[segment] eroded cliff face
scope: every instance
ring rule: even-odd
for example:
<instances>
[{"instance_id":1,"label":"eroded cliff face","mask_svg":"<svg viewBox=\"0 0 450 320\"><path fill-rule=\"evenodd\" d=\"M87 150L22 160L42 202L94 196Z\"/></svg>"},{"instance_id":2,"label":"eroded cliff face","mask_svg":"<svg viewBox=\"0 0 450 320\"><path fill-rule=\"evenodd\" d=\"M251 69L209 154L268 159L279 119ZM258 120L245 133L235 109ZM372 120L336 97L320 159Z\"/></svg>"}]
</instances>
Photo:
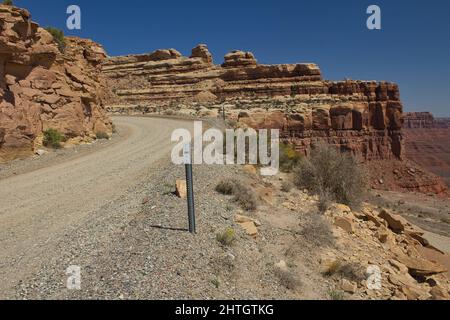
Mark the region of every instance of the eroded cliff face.
<instances>
[{"instance_id":1,"label":"eroded cliff face","mask_svg":"<svg viewBox=\"0 0 450 320\"><path fill-rule=\"evenodd\" d=\"M28 11L10 6L0 5L0 161L30 154L42 145L42 132L50 128L57 129L69 139L80 140L94 137L97 132L111 133L112 125L102 105L108 91L100 72L100 63L107 57L101 46L91 41L77 38L66 38L67 46L64 53L60 52L57 44L49 33L32 21Z\"/></svg>"},{"instance_id":2,"label":"eroded cliff face","mask_svg":"<svg viewBox=\"0 0 450 320\"><path fill-rule=\"evenodd\" d=\"M234 51L226 55L223 65L215 65L206 45L200 45L193 49L191 57L184 57L174 49L156 51L150 54L108 58L103 64L103 72L115 94L108 109L111 113L130 114L154 113L189 115L199 117L220 117L224 110L227 118L255 128L281 129L283 140L293 143L299 151L308 154L311 146L322 141L351 152L365 160L386 159L401 159L403 154L401 129L402 125L402 105L397 84L382 82L349 81L335 82L323 80L319 66L312 64L260 65L251 52Z\"/></svg>"},{"instance_id":3,"label":"eroded cliff face","mask_svg":"<svg viewBox=\"0 0 450 320\"><path fill-rule=\"evenodd\" d=\"M450 185L450 120L443 118L435 118L432 113L428 112L405 113L405 121L403 133L405 137L405 154L407 158L412 160L423 167L437 175L443 177L449 187Z\"/></svg>"}]
</instances>

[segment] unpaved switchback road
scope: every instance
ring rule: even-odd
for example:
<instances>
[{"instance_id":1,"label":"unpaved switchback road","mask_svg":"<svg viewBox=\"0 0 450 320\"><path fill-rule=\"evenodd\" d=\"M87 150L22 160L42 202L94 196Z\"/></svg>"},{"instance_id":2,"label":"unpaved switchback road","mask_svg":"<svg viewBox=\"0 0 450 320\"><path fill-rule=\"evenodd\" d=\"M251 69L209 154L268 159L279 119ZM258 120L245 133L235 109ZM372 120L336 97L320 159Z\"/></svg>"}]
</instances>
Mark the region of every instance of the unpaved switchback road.
<instances>
[{"instance_id":1,"label":"unpaved switchback road","mask_svg":"<svg viewBox=\"0 0 450 320\"><path fill-rule=\"evenodd\" d=\"M18 282L34 272L42 263L58 253L52 251L52 244L62 235L75 228L77 223L87 216L93 214L104 205L122 195L132 186L143 180L162 159L170 160L171 144L171 133L178 128L191 128L191 122L164 119L125 117L118 117L113 120L121 132L126 132L126 139L101 150L81 157L24 174L0 180L0 299L8 297L10 291Z\"/></svg>"}]
</instances>

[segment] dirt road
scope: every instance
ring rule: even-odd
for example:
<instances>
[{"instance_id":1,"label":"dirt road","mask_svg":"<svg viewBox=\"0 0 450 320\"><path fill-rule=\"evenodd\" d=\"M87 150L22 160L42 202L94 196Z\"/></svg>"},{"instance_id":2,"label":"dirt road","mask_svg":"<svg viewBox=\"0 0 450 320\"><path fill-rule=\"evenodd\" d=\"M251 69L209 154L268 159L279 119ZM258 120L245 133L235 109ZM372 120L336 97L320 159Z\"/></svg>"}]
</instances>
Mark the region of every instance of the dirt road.
<instances>
[{"instance_id":1,"label":"dirt road","mask_svg":"<svg viewBox=\"0 0 450 320\"><path fill-rule=\"evenodd\" d=\"M8 297L9 290L21 280L31 274L45 261L52 258L52 245L62 235L69 233L77 227L77 222L89 215L95 215L98 209L122 195L131 187L146 177L158 161L165 159L169 161L171 148L170 137L173 130L182 127L189 127L190 123L185 121L145 118L119 117L114 119L120 133L126 138L103 149L66 162L48 166L38 170L0 180L0 298Z\"/></svg>"}]
</instances>

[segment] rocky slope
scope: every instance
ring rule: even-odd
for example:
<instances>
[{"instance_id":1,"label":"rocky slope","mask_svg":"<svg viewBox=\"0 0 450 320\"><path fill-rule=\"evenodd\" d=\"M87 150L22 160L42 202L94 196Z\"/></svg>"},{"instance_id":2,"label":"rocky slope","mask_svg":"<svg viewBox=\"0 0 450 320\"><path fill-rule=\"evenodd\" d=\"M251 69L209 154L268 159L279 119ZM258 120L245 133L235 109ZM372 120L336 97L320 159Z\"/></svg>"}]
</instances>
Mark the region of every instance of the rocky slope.
<instances>
[{"instance_id":1,"label":"rocky slope","mask_svg":"<svg viewBox=\"0 0 450 320\"><path fill-rule=\"evenodd\" d=\"M228 118L256 128L277 128L282 130L282 138L294 144L299 151L307 155L311 145L323 141L349 151L366 160L383 159L401 159L403 154L401 128L402 124L402 105L397 84L382 82L351 81L333 82L323 80L319 67L314 64L260 65L251 52L234 51L226 55L222 65L214 65L212 56L205 45L200 45L193 49L191 57L184 57L174 49L156 51L150 54L113 57L103 62L103 72L108 78L108 83L117 96L110 101L109 111L113 113L126 114L154 113L159 114L178 114L205 117L216 117L225 112Z\"/></svg>"},{"instance_id":2,"label":"rocky slope","mask_svg":"<svg viewBox=\"0 0 450 320\"><path fill-rule=\"evenodd\" d=\"M69 139L78 140L93 137L98 132L110 133L112 129L111 122L103 109L103 102L106 96L105 86L99 72L99 65L106 56L101 46L91 41L77 38L66 38L66 49L62 54L52 35L32 21L29 11L11 6L0 5L0 161L30 154L42 144L42 132L50 128L57 129Z\"/></svg>"},{"instance_id":3,"label":"rocky slope","mask_svg":"<svg viewBox=\"0 0 450 320\"><path fill-rule=\"evenodd\" d=\"M403 130L405 137L405 153L407 157L428 170L446 179L447 182L450 186L450 122L445 119L435 119L431 113L425 112L423 113L407 113L405 116L405 125Z\"/></svg>"}]
</instances>

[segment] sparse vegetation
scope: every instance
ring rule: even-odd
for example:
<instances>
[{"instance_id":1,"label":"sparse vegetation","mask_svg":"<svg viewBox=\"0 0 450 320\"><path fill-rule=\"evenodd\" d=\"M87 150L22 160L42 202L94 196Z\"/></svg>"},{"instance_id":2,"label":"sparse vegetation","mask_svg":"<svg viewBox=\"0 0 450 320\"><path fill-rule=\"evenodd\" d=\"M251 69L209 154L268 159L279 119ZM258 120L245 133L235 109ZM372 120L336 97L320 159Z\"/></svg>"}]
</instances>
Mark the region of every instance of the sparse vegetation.
<instances>
[{"instance_id":1,"label":"sparse vegetation","mask_svg":"<svg viewBox=\"0 0 450 320\"><path fill-rule=\"evenodd\" d=\"M283 172L292 172L292 171L300 162L302 158L302 156L295 150L293 146L289 144L281 143L280 146L280 159L279 157L280 165L280 170Z\"/></svg>"},{"instance_id":2,"label":"sparse vegetation","mask_svg":"<svg viewBox=\"0 0 450 320\"><path fill-rule=\"evenodd\" d=\"M250 211L256 210L258 206L258 202L257 197L252 189L244 185L240 182L236 180L232 179L225 179L219 183L216 187L216 191L224 195L234 195L233 201L235 201L241 208L245 210Z\"/></svg>"},{"instance_id":3,"label":"sparse vegetation","mask_svg":"<svg viewBox=\"0 0 450 320\"><path fill-rule=\"evenodd\" d=\"M325 213L330 207L333 200L333 198L331 194L327 191L325 190L326 191L322 191L319 195L318 208L320 213Z\"/></svg>"},{"instance_id":4,"label":"sparse vegetation","mask_svg":"<svg viewBox=\"0 0 450 320\"><path fill-rule=\"evenodd\" d=\"M305 239L309 243L317 247L321 247L325 246L332 247L335 245L335 238L333 234L331 225L322 215L316 214L312 214L310 219L305 225L303 229L300 233Z\"/></svg>"},{"instance_id":5,"label":"sparse vegetation","mask_svg":"<svg viewBox=\"0 0 450 320\"><path fill-rule=\"evenodd\" d=\"M281 185L281 191L287 193L291 192L291 190L292 190L294 186L292 182L288 181L283 181Z\"/></svg>"},{"instance_id":6,"label":"sparse vegetation","mask_svg":"<svg viewBox=\"0 0 450 320\"><path fill-rule=\"evenodd\" d=\"M12 6L13 6L13 1L11 0L4 0L3 3L3 5Z\"/></svg>"},{"instance_id":7,"label":"sparse vegetation","mask_svg":"<svg viewBox=\"0 0 450 320\"><path fill-rule=\"evenodd\" d=\"M353 263L343 263L337 259L329 266L324 275L329 277L336 276L352 281L356 282L360 282L366 280L366 276L364 268L360 264L352 262Z\"/></svg>"},{"instance_id":8,"label":"sparse vegetation","mask_svg":"<svg viewBox=\"0 0 450 320\"><path fill-rule=\"evenodd\" d=\"M227 228L226 230L217 234L216 237L217 241L224 246L231 246L232 244L235 240L235 233L234 229L230 228Z\"/></svg>"},{"instance_id":9,"label":"sparse vegetation","mask_svg":"<svg viewBox=\"0 0 450 320\"><path fill-rule=\"evenodd\" d=\"M59 50L63 53L66 47L66 43L64 34L63 30L56 28L52 27L48 27L44 29L49 32L53 37L54 39L58 44Z\"/></svg>"},{"instance_id":10,"label":"sparse vegetation","mask_svg":"<svg viewBox=\"0 0 450 320\"><path fill-rule=\"evenodd\" d=\"M214 287L218 289L220 286L220 282L219 280L215 278L216 279L213 279L212 278L211 283Z\"/></svg>"},{"instance_id":11,"label":"sparse vegetation","mask_svg":"<svg viewBox=\"0 0 450 320\"><path fill-rule=\"evenodd\" d=\"M219 193L225 195L233 195L235 192L236 185L239 183L236 180L232 179L226 179L224 180L223 180L217 185L215 190Z\"/></svg>"},{"instance_id":12,"label":"sparse vegetation","mask_svg":"<svg viewBox=\"0 0 450 320\"><path fill-rule=\"evenodd\" d=\"M61 134L58 130L54 129L49 129L45 131L44 132L43 145L47 147L57 149L61 148L61 143L65 140L64 135Z\"/></svg>"},{"instance_id":13,"label":"sparse vegetation","mask_svg":"<svg viewBox=\"0 0 450 320\"><path fill-rule=\"evenodd\" d=\"M330 300L344 300L345 296L345 293L343 291L337 290L333 290L329 292L329 296Z\"/></svg>"},{"instance_id":14,"label":"sparse vegetation","mask_svg":"<svg viewBox=\"0 0 450 320\"><path fill-rule=\"evenodd\" d=\"M320 145L313 150L310 159L303 159L296 168L294 174L294 182L300 189L307 189L311 192L320 196L331 196L332 200L355 207L358 207L361 203L364 195L367 190L367 180L365 171L350 154L341 153L330 147L324 145Z\"/></svg>"},{"instance_id":15,"label":"sparse vegetation","mask_svg":"<svg viewBox=\"0 0 450 320\"><path fill-rule=\"evenodd\" d=\"M288 270L277 269L275 273L277 274L275 275L279 278L280 284L281 284L285 287L290 290L295 290L301 286L301 282L297 277L294 271L290 269Z\"/></svg>"},{"instance_id":16,"label":"sparse vegetation","mask_svg":"<svg viewBox=\"0 0 450 320\"><path fill-rule=\"evenodd\" d=\"M102 140L106 140L110 138L110 136L105 132L97 132L96 135L96 139L100 140L104 139Z\"/></svg>"}]
</instances>

